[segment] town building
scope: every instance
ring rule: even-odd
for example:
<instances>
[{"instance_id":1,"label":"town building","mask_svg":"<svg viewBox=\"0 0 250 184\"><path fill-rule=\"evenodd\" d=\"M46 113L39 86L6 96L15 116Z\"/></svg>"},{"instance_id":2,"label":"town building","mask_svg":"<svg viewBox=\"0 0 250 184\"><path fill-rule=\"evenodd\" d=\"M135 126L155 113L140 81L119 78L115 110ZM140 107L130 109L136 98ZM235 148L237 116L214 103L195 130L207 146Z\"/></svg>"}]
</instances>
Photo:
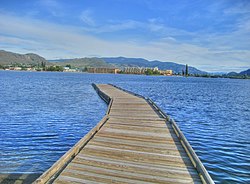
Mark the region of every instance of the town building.
<instances>
[{"instance_id":1,"label":"town building","mask_svg":"<svg viewBox=\"0 0 250 184\"><path fill-rule=\"evenodd\" d=\"M158 71L158 67L151 68L147 67L125 67L123 71L125 72L123 73L130 74L145 74L145 72L149 69L153 70L154 71Z\"/></svg>"},{"instance_id":2,"label":"town building","mask_svg":"<svg viewBox=\"0 0 250 184\"><path fill-rule=\"evenodd\" d=\"M92 68L87 68L87 72L92 73L110 73L117 74L120 70L117 68L103 68L105 67L101 68L97 68L91 67Z\"/></svg>"},{"instance_id":3,"label":"town building","mask_svg":"<svg viewBox=\"0 0 250 184\"><path fill-rule=\"evenodd\" d=\"M169 76L173 75L173 71L171 70L162 70L159 72L163 75L165 75Z\"/></svg>"},{"instance_id":4,"label":"town building","mask_svg":"<svg viewBox=\"0 0 250 184\"><path fill-rule=\"evenodd\" d=\"M77 72L77 70L76 69L72 69L69 67L64 67L64 70L62 71L67 72Z\"/></svg>"}]
</instances>

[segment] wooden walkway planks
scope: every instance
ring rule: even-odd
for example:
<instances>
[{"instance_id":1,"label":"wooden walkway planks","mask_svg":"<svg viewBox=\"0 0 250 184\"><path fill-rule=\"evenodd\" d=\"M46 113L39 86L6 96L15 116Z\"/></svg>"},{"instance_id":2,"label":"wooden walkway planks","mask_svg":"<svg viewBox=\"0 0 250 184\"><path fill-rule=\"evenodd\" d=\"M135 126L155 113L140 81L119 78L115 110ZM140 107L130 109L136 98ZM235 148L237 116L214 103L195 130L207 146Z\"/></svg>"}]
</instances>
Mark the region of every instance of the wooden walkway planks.
<instances>
[{"instance_id":1,"label":"wooden walkway planks","mask_svg":"<svg viewBox=\"0 0 250 184\"><path fill-rule=\"evenodd\" d=\"M55 183L201 183L202 181L197 171L181 143L173 128L158 112L156 108L152 107L147 100L124 91L110 85L100 84L95 87L100 96L106 101L112 99L107 114L104 118L97 126L99 128L94 129L76 145L77 151L72 150L68 152L63 156L71 159L61 159L39 178L34 183L44 183L47 181Z\"/></svg>"}]
</instances>

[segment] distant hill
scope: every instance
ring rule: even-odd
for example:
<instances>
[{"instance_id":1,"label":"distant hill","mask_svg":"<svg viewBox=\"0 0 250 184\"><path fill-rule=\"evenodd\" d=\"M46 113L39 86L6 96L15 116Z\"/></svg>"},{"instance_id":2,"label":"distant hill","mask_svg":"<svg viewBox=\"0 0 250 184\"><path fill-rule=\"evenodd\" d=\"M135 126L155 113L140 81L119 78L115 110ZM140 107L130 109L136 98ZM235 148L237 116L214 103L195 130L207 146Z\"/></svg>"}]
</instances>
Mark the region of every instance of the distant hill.
<instances>
[{"instance_id":1,"label":"distant hill","mask_svg":"<svg viewBox=\"0 0 250 184\"><path fill-rule=\"evenodd\" d=\"M57 65L61 66L72 65L70 66L78 68L93 67L106 67L110 68L114 67L114 65L106 63L105 61L99 58L78 58L74 59L68 59L52 60L48 60L51 62Z\"/></svg>"},{"instance_id":2,"label":"distant hill","mask_svg":"<svg viewBox=\"0 0 250 184\"><path fill-rule=\"evenodd\" d=\"M235 72L230 72L222 76L225 77L229 78L244 79L250 79L250 69L237 73Z\"/></svg>"},{"instance_id":3,"label":"distant hill","mask_svg":"<svg viewBox=\"0 0 250 184\"><path fill-rule=\"evenodd\" d=\"M238 74L242 75L245 75L250 76L250 69L243 71Z\"/></svg>"},{"instance_id":4,"label":"distant hill","mask_svg":"<svg viewBox=\"0 0 250 184\"><path fill-rule=\"evenodd\" d=\"M236 72L230 72L225 75L230 76L250 76L250 69L246 70L238 73Z\"/></svg>"},{"instance_id":5,"label":"distant hill","mask_svg":"<svg viewBox=\"0 0 250 184\"><path fill-rule=\"evenodd\" d=\"M0 65L8 65L17 64L34 65L41 64L43 62L48 63L46 59L36 54L31 53L25 54L20 54L6 51L2 50L0 50Z\"/></svg>"},{"instance_id":6,"label":"distant hill","mask_svg":"<svg viewBox=\"0 0 250 184\"><path fill-rule=\"evenodd\" d=\"M134 58L116 57L111 58L105 57L104 58L100 58L102 59L107 63L112 64L118 67L157 67L161 70L165 70L169 69L174 71L174 73L182 73L182 70L186 71L185 70L185 65L179 64L172 62L151 61L145 60L147 59L138 58ZM199 70L194 67L189 66L189 73L192 74L206 74L206 72Z\"/></svg>"},{"instance_id":7,"label":"distant hill","mask_svg":"<svg viewBox=\"0 0 250 184\"><path fill-rule=\"evenodd\" d=\"M230 76L238 76L240 74L236 72L230 72L225 75Z\"/></svg>"}]
</instances>

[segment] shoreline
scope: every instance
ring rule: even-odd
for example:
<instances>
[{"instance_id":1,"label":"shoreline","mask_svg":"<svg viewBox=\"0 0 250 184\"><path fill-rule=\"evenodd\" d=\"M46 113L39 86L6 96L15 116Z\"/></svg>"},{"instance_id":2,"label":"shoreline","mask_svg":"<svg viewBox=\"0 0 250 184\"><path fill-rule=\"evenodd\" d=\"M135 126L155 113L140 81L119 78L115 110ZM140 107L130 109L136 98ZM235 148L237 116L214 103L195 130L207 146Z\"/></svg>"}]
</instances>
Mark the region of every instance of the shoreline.
<instances>
[{"instance_id":1,"label":"shoreline","mask_svg":"<svg viewBox=\"0 0 250 184\"><path fill-rule=\"evenodd\" d=\"M137 74L132 74L122 73L118 73L114 75L134 75L151 76L156 76L173 77L182 77L187 78L191 77L198 78L208 78L215 79L213 78L228 79L238 79L249 80L250 78L250 76L242 77L244 76L227 76L229 77L221 76L212 76L214 75L202 76L203 75L199 76L191 75L187 76L177 75L153 75ZM19 70L6 70L0 69L0 71L13 72L36 72L43 73L47 72L52 73L54 72L59 73L68 73L89 74L115 74L113 73L98 73L82 72L76 72L60 71L35 71Z\"/></svg>"}]
</instances>

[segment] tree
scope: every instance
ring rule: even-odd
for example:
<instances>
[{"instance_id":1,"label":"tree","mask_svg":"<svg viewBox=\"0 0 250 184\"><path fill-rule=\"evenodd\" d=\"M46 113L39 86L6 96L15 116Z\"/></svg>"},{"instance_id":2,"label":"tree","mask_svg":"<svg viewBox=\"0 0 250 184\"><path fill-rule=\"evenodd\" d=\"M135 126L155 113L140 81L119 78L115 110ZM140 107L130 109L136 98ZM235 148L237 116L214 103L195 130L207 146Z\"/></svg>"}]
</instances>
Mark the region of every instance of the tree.
<instances>
[{"instance_id":1,"label":"tree","mask_svg":"<svg viewBox=\"0 0 250 184\"><path fill-rule=\"evenodd\" d=\"M61 66L56 66L56 71L59 71L61 72L65 69Z\"/></svg>"},{"instance_id":2,"label":"tree","mask_svg":"<svg viewBox=\"0 0 250 184\"><path fill-rule=\"evenodd\" d=\"M83 72L87 72L88 68L86 65L82 70Z\"/></svg>"},{"instance_id":3,"label":"tree","mask_svg":"<svg viewBox=\"0 0 250 184\"><path fill-rule=\"evenodd\" d=\"M41 64L41 66L45 72L46 68L46 62L42 61Z\"/></svg>"},{"instance_id":4,"label":"tree","mask_svg":"<svg viewBox=\"0 0 250 184\"><path fill-rule=\"evenodd\" d=\"M160 72L157 70L147 69L145 72L146 75L160 75Z\"/></svg>"},{"instance_id":5,"label":"tree","mask_svg":"<svg viewBox=\"0 0 250 184\"><path fill-rule=\"evenodd\" d=\"M51 66L47 68L47 71L63 71L63 67L61 66Z\"/></svg>"},{"instance_id":6,"label":"tree","mask_svg":"<svg viewBox=\"0 0 250 184\"><path fill-rule=\"evenodd\" d=\"M153 71L151 69L147 69L145 72L146 75L153 75Z\"/></svg>"},{"instance_id":7,"label":"tree","mask_svg":"<svg viewBox=\"0 0 250 184\"><path fill-rule=\"evenodd\" d=\"M68 64L64 67L69 67L67 68L71 69L71 65L69 64Z\"/></svg>"},{"instance_id":8,"label":"tree","mask_svg":"<svg viewBox=\"0 0 250 184\"><path fill-rule=\"evenodd\" d=\"M185 73L186 77L189 75L188 72L188 65L186 63L186 69Z\"/></svg>"},{"instance_id":9,"label":"tree","mask_svg":"<svg viewBox=\"0 0 250 184\"><path fill-rule=\"evenodd\" d=\"M160 71L156 70L154 72L153 70L153 75L160 75Z\"/></svg>"}]
</instances>

